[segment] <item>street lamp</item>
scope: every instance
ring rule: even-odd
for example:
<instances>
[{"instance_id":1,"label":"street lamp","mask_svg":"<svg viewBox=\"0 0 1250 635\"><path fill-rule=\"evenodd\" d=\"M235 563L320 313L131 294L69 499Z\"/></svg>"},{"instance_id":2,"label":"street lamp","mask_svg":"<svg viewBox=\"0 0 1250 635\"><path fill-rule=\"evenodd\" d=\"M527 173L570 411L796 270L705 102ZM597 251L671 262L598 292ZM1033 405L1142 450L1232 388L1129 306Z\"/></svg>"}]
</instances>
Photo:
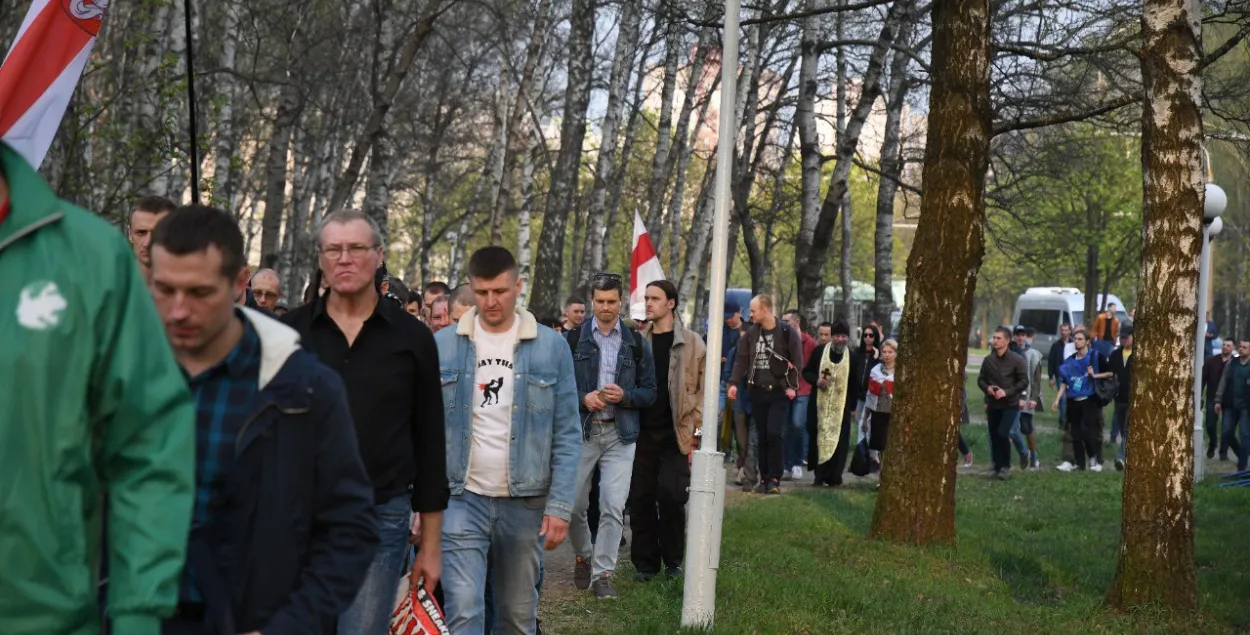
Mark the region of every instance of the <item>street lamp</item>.
<instances>
[{"instance_id":1,"label":"street lamp","mask_svg":"<svg viewBox=\"0 0 1250 635\"><path fill-rule=\"evenodd\" d=\"M1210 283L1210 240L1221 232L1223 223L1220 217L1227 205L1227 197L1222 188L1212 183L1207 183L1205 187L1202 242L1199 277L1197 311L1197 331L1194 367L1194 402L1195 414L1194 437L1194 483L1202 481L1205 475L1205 459L1203 431L1202 368L1206 355L1208 344L1205 339L1208 290Z\"/></svg>"}]
</instances>

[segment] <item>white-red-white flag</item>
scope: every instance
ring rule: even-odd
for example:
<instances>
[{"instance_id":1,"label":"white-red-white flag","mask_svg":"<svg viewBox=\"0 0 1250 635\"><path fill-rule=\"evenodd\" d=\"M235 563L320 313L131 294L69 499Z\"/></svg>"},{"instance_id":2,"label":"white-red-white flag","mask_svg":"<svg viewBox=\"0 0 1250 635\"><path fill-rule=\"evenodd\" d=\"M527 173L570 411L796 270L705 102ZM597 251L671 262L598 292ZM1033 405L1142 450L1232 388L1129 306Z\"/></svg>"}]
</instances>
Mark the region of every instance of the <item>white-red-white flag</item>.
<instances>
[{"instance_id":1,"label":"white-red-white flag","mask_svg":"<svg viewBox=\"0 0 1250 635\"><path fill-rule=\"evenodd\" d=\"M0 136L35 168L40 165L50 146L88 58L110 0L34 0L0 69Z\"/></svg>"},{"instance_id":2,"label":"white-red-white flag","mask_svg":"<svg viewBox=\"0 0 1250 635\"><path fill-rule=\"evenodd\" d=\"M646 318L645 305L645 292L647 285L654 281L663 280L664 276L661 265L646 228L638 212L636 212L634 223L630 284L630 316L636 320L642 320Z\"/></svg>"}]
</instances>

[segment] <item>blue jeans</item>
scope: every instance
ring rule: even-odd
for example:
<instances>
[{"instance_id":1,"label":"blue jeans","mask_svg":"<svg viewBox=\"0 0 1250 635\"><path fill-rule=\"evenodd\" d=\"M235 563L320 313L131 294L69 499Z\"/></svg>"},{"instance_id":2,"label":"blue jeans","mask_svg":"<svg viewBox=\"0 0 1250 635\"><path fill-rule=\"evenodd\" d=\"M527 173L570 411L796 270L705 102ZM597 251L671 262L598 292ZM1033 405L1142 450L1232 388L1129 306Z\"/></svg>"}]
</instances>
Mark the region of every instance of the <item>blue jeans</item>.
<instances>
[{"instance_id":1,"label":"blue jeans","mask_svg":"<svg viewBox=\"0 0 1250 635\"><path fill-rule=\"evenodd\" d=\"M623 533L623 517L631 483L636 444L621 442L615 423L589 424L588 435L583 442L577 480L577 491L570 529L570 537L576 556L585 559L591 563L593 581L614 573ZM598 532L592 544L587 517L592 479L596 465L600 468L600 515Z\"/></svg>"},{"instance_id":2,"label":"blue jeans","mask_svg":"<svg viewBox=\"0 0 1250 635\"><path fill-rule=\"evenodd\" d=\"M810 395L796 397L791 404L790 417L786 428L783 443L785 458L782 468L787 467L804 466L808 454L807 415Z\"/></svg>"},{"instance_id":3,"label":"blue jeans","mask_svg":"<svg viewBox=\"0 0 1250 635\"><path fill-rule=\"evenodd\" d=\"M484 592L485 620L485 635L491 635L499 631L498 618L495 609L493 590L493 585L490 574L488 557L488 572ZM546 540L546 536L539 536L539 568L536 589L540 599L544 576L544 567L542 555Z\"/></svg>"},{"instance_id":4,"label":"blue jeans","mask_svg":"<svg viewBox=\"0 0 1250 635\"><path fill-rule=\"evenodd\" d=\"M1250 408L1242 408L1224 412L1224 422L1225 438L1236 438L1237 428L1240 427L1240 452L1238 456L1237 467L1238 471L1246 470L1250 461Z\"/></svg>"},{"instance_id":5,"label":"blue jeans","mask_svg":"<svg viewBox=\"0 0 1250 635\"><path fill-rule=\"evenodd\" d=\"M1020 415L1019 411L1012 424L1009 432L1009 436L1016 449L1018 454L1027 458L1029 455L1029 451L1025 436L1021 433ZM1027 460L1022 463L1021 468L1028 467Z\"/></svg>"},{"instance_id":6,"label":"blue jeans","mask_svg":"<svg viewBox=\"0 0 1250 635\"><path fill-rule=\"evenodd\" d=\"M384 635L388 634L390 617L393 610L399 582L404 574L412 548L408 543L411 504L409 496L405 493L375 507L380 538L378 550L354 601L339 618L337 632L341 635Z\"/></svg>"},{"instance_id":7,"label":"blue jeans","mask_svg":"<svg viewBox=\"0 0 1250 635\"><path fill-rule=\"evenodd\" d=\"M447 628L457 635L478 635L485 632L487 623L485 586L488 578L488 561L496 632L533 634L536 630L540 553L539 538L547 497L501 498L482 496L466 490L460 495L451 497L443 521L443 587Z\"/></svg>"}]
</instances>

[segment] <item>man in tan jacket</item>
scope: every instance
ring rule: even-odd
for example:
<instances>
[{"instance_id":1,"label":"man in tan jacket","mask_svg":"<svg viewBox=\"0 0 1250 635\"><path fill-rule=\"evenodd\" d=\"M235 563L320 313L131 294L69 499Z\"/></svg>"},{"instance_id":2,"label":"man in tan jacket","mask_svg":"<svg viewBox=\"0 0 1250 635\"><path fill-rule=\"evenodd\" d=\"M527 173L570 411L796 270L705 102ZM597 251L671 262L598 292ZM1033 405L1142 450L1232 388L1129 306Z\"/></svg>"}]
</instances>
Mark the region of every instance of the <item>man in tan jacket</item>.
<instances>
[{"instance_id":1,"label":"man in tan jacket","mask_svg":"<svg viewBox=\"0 0 1250 635\"><path fill-rule=\"evenodd\" d=\"M634 461L629 506L633 535L631 555L640 582L648 582L662 571L671 578L680 575L684 555L685 511L690 481L689 455L695 447L695 431L701 427L703 376L706 348L699 336L676 322L674 314L679 292L671 282L662 279L647 286L645 295L647 327L643 334L650 344L655 363L657 395L654 404L643 413Z\"/></svg>"}]
</instances>

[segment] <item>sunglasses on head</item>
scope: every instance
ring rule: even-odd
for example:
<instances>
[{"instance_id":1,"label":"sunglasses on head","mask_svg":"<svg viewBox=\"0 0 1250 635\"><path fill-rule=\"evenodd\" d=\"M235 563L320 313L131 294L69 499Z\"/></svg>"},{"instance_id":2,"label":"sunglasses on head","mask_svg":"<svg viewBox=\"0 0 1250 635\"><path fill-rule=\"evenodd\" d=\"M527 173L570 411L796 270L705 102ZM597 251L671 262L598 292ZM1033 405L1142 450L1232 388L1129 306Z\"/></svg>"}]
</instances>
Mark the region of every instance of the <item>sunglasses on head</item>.
<instances>
[{"instance_id":1,"label":"sunglasses on head","mask_svg":"<svg viewBox=\"0 0 1250 635\"><path fill-rule=\"evenodd\" d=\"M593 275L593 281L606 280L619 283L623 281L623 279L621 275L613 273L600 272Z\"/></svg>"}]
</instances>

